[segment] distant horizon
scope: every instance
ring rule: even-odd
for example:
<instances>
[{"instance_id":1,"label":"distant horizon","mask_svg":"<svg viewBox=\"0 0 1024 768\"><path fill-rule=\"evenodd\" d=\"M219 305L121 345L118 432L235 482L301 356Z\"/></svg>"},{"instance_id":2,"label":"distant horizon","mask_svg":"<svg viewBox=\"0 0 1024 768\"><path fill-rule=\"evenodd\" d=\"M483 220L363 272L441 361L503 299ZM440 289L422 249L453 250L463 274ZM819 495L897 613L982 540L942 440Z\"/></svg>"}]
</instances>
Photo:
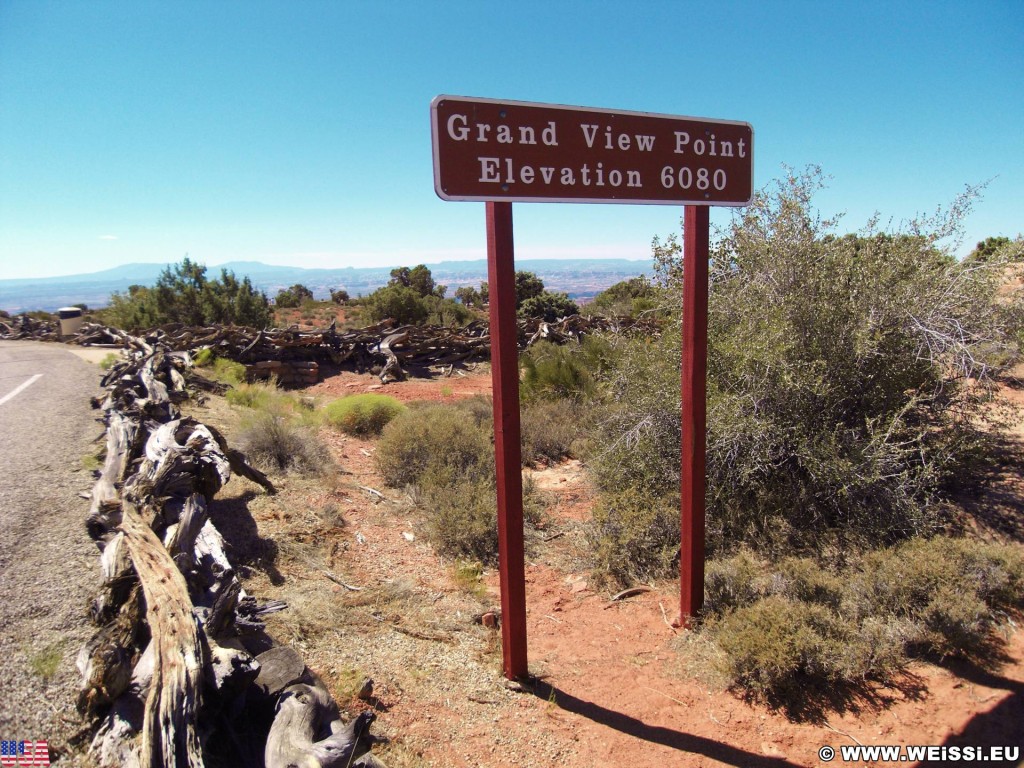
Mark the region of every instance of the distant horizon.
<instances>
[{"instance_id":1,"label":"distant horizon","mask_svg":"<svg viewBox=\"0 0 1024 768\"><path fill-rule=\"evenodd\" d=\"M132 267L163 267L179 264L186 258L209 269L217 269L242 264L253 264L285 270L320 271L355 270L388 270L403 267L411 267L421 264L430 267L451 264L486 262L486 254L479 256L467 256L463 258L448 258L437 261L418 260L398 262L379 265L305 266L273 262L259 258L241 258L212 262L213 263L185 254L176 260L127 261L115 265L87 271L79 271L48 275L35 275L27 277L7 277L0 274L0 283L46 281L94 275L121 270ZM580 255L574 256L518 257L514 260L517 265L528 262L591 261L652 262L652 257L629 258L624 256L594 256Z\"/></svg>"},{"instance_id":2,"label":"distant horizon","mask_svg":"<svg viewBox=\"0 0 1024 768\"><path fill-rule=\"evenodd\" d=\"M219 270L225 268L233 272L237 278L248 278L254 286L273 299L277 292L297 284L304 284L319 299L328 299L331 291L343 288L353 296L366 295L389 282L391 271L398 266L428 265L439 284L448 285L450 296L460 286L477 284L487 280L487 268L485 259L450 260L438 262L414 262L407 265L359 267L309 268L274 264L250 259L205 266L210 280L219 277ZM0 309L16 313L27 311L54 311L61 307L83 303L92 308L106 306L114 292L124 293L131 285L153 286L162 270L179 262L131 262L94 272L35 278L0 278ZM653 272L653 259L577 258L524 259L515 261L517 268L532 271L539 275L549 289L565 292L575 299L584 301L618 281Z\"/></svg>"}]
</instances>

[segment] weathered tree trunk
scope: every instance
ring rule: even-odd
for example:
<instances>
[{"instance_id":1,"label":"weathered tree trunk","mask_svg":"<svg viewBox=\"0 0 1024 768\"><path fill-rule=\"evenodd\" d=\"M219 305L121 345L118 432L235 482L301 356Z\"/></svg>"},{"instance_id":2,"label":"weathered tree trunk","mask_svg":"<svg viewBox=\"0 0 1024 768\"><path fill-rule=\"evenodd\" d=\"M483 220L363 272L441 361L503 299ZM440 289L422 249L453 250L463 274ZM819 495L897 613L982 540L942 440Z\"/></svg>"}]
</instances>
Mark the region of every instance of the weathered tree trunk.
<instances>
[{"instance_id":1,"label":"weathered tree trunk","mask_svg":"<svg viewBox=\"0 0 1024 768\"><path fill-rule=\"evenodd\" d=\"M154 653L153 679L150 685L145 707L140 760L142 768L161 766L165 768L199 768L203 763L195 717L201 703L202 647L185 580L161 542L130 503L124 502L121 526L145 597Z\"/></svg>"},{"instance_id":2,"label":"weathered tree trunk","mask_svg":"<svg viewBox=\"0 0 1024 768\"><path fill-rule=\"evenodd\" d=\"M379 376L382 383L405 379L405 374L392 346L407 341L409 337L409 330L404 330L389 335L378 344L378 351L386 357L386 363Z\"/></svg>"},{"instance_id":3,"label":"weathered tree trunk","mask_svg":"<svg viewBox=\"0 0 1024 768\"><path fill-rule=\"evenodd\" d=\"M224 540L209 518L209 502L235 471L275 493L274 485L214 429L179 415L175 403L185 396L185 380L178 368L189 366L188 354L171 353L161 342L156 352L146 340L129 338L125 342L136 351L103 378L108 393L102 404L108 426L106 462L93 491L87 528L100 545L104 588L93 604L93 617L104 625L82 649L77 663L84 679L79 705L86 715L106 714L89 752L100 765L146 768L202 768L204 755L199 735L223 730L236 745L239 761L258 764L232 730L231 719L270 714L264 709L289 683L316 682L294 650L260 657L270 662L291 658L290 668L271 663L260 683L261 666L242 642L259 641L262 615L285 608L278 600L261 605L244 593L225 551ZM316 688L317 726L304 758L306 766L367 765L359 759L374 741L365 731L371 715L344 729L326 689ZM284 342L303 349L321 341L296 337ZM279 676L269 691L267 679ZM178 325L165 332L181 332Z\"/></svg>"}]
</instances>

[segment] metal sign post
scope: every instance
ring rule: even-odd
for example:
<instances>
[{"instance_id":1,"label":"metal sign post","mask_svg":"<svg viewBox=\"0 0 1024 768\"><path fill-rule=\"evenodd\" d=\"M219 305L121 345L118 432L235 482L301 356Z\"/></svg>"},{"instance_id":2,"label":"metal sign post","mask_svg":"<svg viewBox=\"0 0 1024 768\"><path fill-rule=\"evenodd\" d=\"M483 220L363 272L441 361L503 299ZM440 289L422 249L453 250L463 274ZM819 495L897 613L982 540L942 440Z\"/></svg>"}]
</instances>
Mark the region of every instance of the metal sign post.
<instances>
[{"instance_id":1,"label":"metal sign post","mask_svg":"<svg viewBox=\"0 0 1024 768\"><path fill-rule=\"evenodd\" d=\"M512 201L684 205L684 296L682 385L681 620L686 625L702 608L704 572L704 523L709 205L740 206L748 204L753 194L753 130L748 123L669 115L440 95L430 104L435 191L442 200L486 202L495 442L504 673L513 680L528 674L524 565L522 491Z\"/></svg>"},{"instance_id":2,"label":"metal sign post","mask_svg":"<svg viewBox=\"0 0 1024 768\"><path fill-rule=\"evenodd\" d=\"M705 550L706 380L708 303L709 207L685 206L684 219L682 350L681 379L681 550L680 559L681 625L687 627L703 606Z\"/></svg>"},{"instance_id":3,"label":"metal sign post","mask_svg":"<svg viewBox=\"0 0 1024 768\"><path fill-rule=\"evenodd\" d=\"M486 202L486 213L493 403L498 518L499 574L501 595L503 668L508 679L520 679L528 675L527 648L520 426L518 348L516 313L512 202Z\"/></svg>"}]
</instances>

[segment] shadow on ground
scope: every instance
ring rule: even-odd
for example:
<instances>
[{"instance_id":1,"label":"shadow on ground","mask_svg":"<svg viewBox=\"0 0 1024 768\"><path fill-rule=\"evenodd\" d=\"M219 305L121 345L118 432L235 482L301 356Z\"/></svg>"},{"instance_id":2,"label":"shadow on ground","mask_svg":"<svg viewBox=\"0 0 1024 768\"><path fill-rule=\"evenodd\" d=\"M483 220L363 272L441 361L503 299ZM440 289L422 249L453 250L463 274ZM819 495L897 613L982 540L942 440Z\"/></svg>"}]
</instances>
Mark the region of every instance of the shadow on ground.
<instances>
[{"instance_id":1,"label":"shadow on ground","mask_svg":"<svg viewBox=\"0 0 1024 768\"><path fill-rule=\"evenodd\" d=\"M284 578L276 566L279 549L273 539L260 537L256 522L249 511L249 503L262 493L259 491L247 490L239 496L216 498L210 508L210 517L212 522L223 536L227 555L236 568L254 568L264 572L275 586L284 583Z\"/></svg>"},{"instance_id":2,"label":"shadow on ground","mask_svg":"<svg viewBox=\"0 0 1024 768\"><path fill-rule=\"evenodd\" d=\"M648 743L658 744L679 751L703 756L721 763L739 768L799 768L799 764L781 758L761 755L704 737L677 731L660 726L649 725L635 718L578 698L560 689L539 680L533 687L534 695L552 703L562 710L588 719L595 723Z\"/></svg>"},{"instance_id":3,"label":"shadow on ground","mask_svg":"<svg viewBox=\"0 0 1024 768\"><path fill-rule=\"evenodd\" d=\"M952 673L972 686L976 685L999 691L1006 691L1010 695L988 694L994 704L990 709L971 718L959 732L952 734L943 742L943 746L1018 746L1024 754L1024 732L1021 727L1024 722L1024 682L1015 681L999 675L994 671L979 666L969 661L958 660L944 664ZM979 699L980 704L988 703L988 699ZM1022 760L1015 765L1024 765Z\"/></svg>"}]
</instances>

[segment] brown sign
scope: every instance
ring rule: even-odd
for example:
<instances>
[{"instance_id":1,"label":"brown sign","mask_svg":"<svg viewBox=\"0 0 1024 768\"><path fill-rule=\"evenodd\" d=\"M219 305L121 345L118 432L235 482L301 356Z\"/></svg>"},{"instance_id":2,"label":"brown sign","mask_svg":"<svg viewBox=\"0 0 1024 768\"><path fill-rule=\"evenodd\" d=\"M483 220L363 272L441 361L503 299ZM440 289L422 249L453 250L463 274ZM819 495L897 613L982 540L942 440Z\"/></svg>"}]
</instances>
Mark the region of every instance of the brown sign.
<instances>
[{"instance_id":1,"label":"brown sign","mask_svg":"<svg viewBox=\"0 0 1024 768\"><path fill-rule=\"evenodd\" d=\"M753 129L748 123L610 110L450 96L437 96L431 106L435 190L442 199L465 201L584 202L737 206L749 204L753 189Z\"/></svg>"}]
</instances>

